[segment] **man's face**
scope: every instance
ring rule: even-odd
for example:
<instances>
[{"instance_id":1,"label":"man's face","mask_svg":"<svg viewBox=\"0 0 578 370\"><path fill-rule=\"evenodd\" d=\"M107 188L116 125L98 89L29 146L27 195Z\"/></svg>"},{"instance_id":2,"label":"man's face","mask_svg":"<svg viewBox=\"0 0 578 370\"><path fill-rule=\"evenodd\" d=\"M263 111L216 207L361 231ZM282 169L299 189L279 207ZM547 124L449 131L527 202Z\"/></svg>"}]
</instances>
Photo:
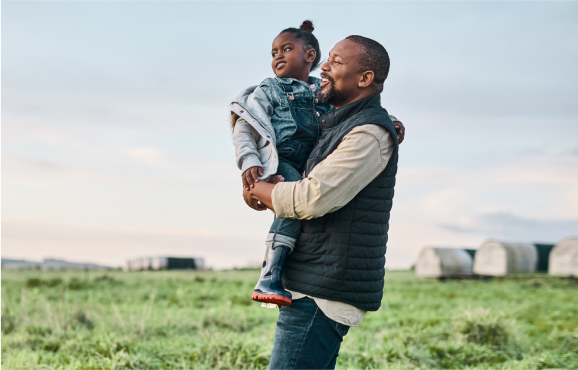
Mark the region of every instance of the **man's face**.
<instances>
[{"instance_id":1,"label":"man's face","mask_svg":"<svg viewBox=\"0 0 578 370\"><path fill-rule=\"evenodd\" d=\"M322 74L321 88L317 94L319 99L335 106L338 108L354 98L359 88L358 84L360 75L359 72L358 55L362 54L362 47L352 41L345 39L336 44L329 54L329 59L321 66Z\"/></svg>"}]
</instances>

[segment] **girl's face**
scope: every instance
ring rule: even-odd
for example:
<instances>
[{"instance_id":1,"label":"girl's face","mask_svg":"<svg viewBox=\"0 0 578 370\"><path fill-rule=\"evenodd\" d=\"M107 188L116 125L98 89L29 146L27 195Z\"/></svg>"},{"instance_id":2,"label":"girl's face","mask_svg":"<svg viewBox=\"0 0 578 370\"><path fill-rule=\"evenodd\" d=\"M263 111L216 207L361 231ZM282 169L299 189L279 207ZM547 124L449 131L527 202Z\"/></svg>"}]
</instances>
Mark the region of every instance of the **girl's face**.
<instances>
[{"instance_id":1,"label":"girl's face","mask_svg":"<svg viewBox=\"0 0 578 370\"><path fill-rule=\"evenodd\" d=\"M310 67L315 58L315 50L311 49L306 51L302 42L294 37L291 33L287 32L278 35L274 40L272 46L272 68L277 77L284 78L291 78L302 79L303 76L308 76L310 71Z\"/></svg>"}]
</instances>

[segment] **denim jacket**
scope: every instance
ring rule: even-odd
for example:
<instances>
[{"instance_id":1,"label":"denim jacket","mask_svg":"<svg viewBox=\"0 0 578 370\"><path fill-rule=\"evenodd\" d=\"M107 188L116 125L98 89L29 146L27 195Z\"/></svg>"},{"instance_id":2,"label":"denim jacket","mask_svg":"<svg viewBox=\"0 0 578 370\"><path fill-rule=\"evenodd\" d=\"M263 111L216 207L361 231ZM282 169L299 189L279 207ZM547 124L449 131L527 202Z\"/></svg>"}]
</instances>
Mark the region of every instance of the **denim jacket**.
<instances>
[{"instance_id":1,"label":"denim jacket","mask_svg":"<svg viewBox=\"0 0 578 370\"><path fill-rule=\"evenodd\" d=\"M236 97L230 105L233 134L237 166L243 172L252 167L258 166L263 168L263 175L259 178L265 182L276 173L280 157L287 160L300 171L300 162L305 162L317 140L319 131L319 117L334 107L318 101L316 95L319 88L320 79L313 77L308 78L310 83L290 78L285 79L276 77L265 79L260 85L247 88ZM398 121L395 117L390 115L391 121Z\"/></svg>"},{"instance_id":2,"label":"denim jacket","mask_svg":"<svg viewBox=\"0 0 578 370\"><path fill-rule=\"evenodd\" d=\"M331 109L331 105L320 102L316 99L316 93L319 88L320 79L310 76L310 84L290 78L286 79L276 77L266 79L258 86L253 86L244 90L231 104L231 109L233 132L233 140L235 147L238 167L244 172L250 167L259 166L263 168L263 175L261 179L265 181L277 171L279 157L285 159L298 169L305 161L317 140L319 132L319 117Z\"/></svg>"}]
</instances>

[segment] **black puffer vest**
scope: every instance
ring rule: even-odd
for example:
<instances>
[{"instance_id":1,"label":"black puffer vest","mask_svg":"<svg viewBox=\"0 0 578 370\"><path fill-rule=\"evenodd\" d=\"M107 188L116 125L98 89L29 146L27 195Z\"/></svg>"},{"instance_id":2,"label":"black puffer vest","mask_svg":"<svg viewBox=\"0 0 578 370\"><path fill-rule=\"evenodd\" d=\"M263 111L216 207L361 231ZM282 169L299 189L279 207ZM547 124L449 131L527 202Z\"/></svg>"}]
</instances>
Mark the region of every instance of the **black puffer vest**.
<instances>
[{"instance_id":1,"label":"black puffer vest","mask_svg":"<svg viewBox=\"0 0 578 370\"><path fill-rule=\"evenodd\" d=\"M283 284L287 289L315 297L346 303L367 311L375 311L380 307L383 294L385 256L390 213L393 198L398 155L397 135L386 110L380 106L380 95L373 95L327 113L321 117L321 139L312 152L307 161L305 175L309 174L316 165L322 161L335 150L345 136L355 127L368 124L380 125L388 130L394 139L395 143L392 155L385 169L368 185L357 194L347 205L336 211L314 219L303 221L301 231L294 251L289 255L284 269Z\"/></svg>"}]
</instances>

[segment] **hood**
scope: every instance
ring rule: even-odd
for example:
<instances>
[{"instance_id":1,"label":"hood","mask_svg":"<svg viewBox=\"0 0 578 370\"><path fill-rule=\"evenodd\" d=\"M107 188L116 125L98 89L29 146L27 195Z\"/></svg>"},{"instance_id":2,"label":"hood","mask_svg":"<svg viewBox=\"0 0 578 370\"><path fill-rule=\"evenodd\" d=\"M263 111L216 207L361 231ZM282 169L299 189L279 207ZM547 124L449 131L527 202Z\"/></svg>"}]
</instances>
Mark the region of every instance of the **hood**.
<instances>
[{"instance_id":1,"label":"hood","mask_svg":"<svg viewBox=\"0 0 578 370\"><path fill-rule=\"evenodd\" d=\"M236 103L244 102L248 99L249 95L251 95L257 87L257 85L256 85L248 87L244 90L231 102L231 106ZM230 124L231 132L233 132L236 122L236 121L241 117L232 110L230 112Z\"/></svg>"}]
</instances>

